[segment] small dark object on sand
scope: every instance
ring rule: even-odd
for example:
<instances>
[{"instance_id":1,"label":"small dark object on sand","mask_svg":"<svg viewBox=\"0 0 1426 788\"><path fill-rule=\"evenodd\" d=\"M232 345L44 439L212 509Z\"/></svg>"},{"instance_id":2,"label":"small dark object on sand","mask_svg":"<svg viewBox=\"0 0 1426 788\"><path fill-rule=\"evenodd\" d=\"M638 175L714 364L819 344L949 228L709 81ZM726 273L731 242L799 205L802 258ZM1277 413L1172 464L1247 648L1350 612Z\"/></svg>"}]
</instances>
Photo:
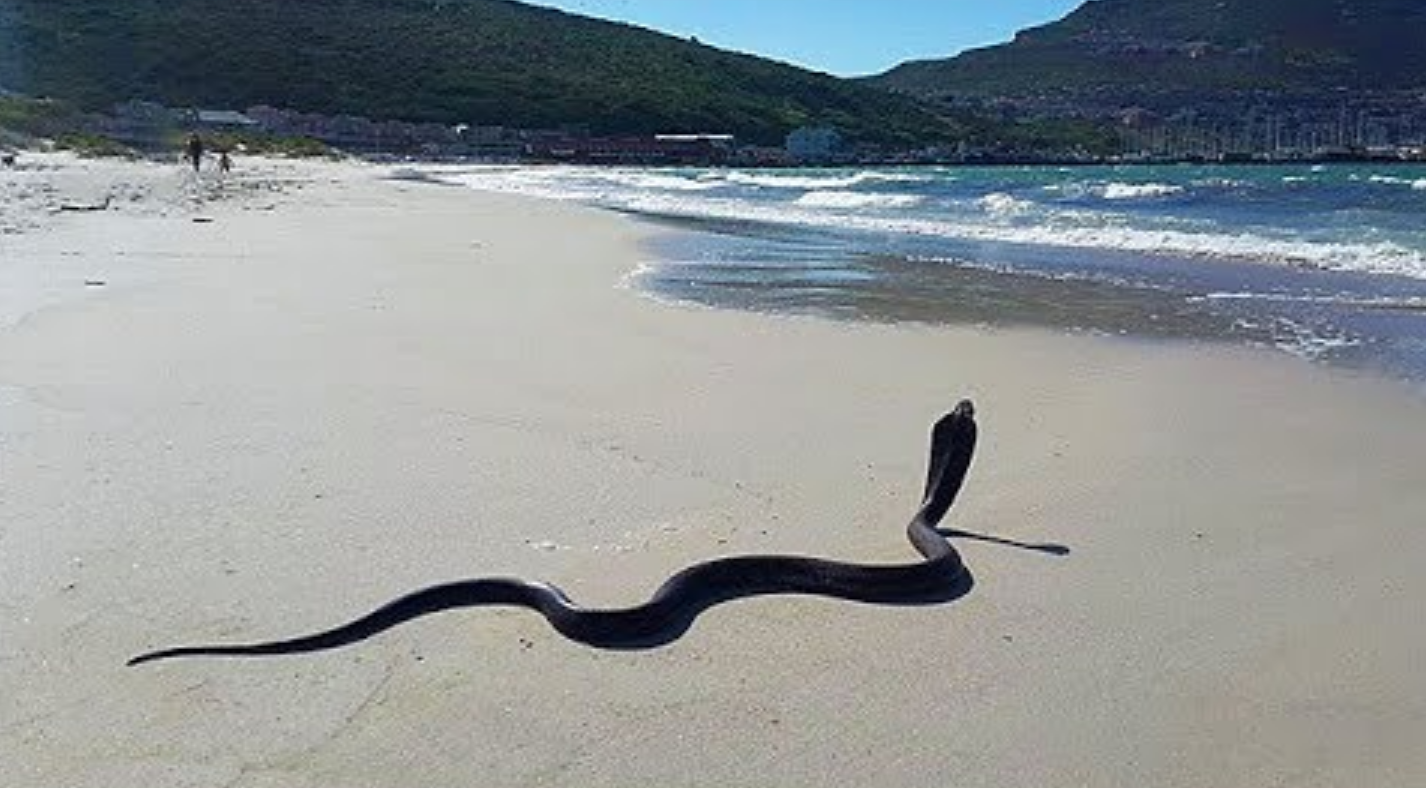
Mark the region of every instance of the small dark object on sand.
<instances>
[{"instance_id":1,"label":"small dark object on sand","mask_svg":"<svg viewBox=\"0 0 1426 788\"><path fill-rule=\"evenodd\" d=\"M84 282L85 286L93 288L102 287L106 286L107 284L106 280L90 279Z\"/></svg>"},{"instance_id":2,"label":"small dark object on sand","mask_svg":"<svg viewBox=\"0 0 1426 788\"><path fill-rule=\"evenodd\" d=\"M192 222L202 224L213 223L215 220L211 217L201 216L193 217Z\"/></svg>"},{"instance_id":3,"label":"small dark object on sand","mask_svg":"<svg viewBox=\"0 0 1426 788\"><path fill-rule=\"evenodd\" d=\"M7 167L11 167L15 166L17 159L16 155L12 153L0 154L0 165Z\"/></svg>"},{"instance_id":4,"label":"small dark object on sand","mask_svg":"<svg viewBox=\"0 0 1426 788\"><path fill-rule=\"evenodd\" d=\"M112 201L112 196L106 196L104 200L100 203L95 204L67 203L61 204L58 209L61 212L94 212L107 210L110 206Z\"/></svg>"}]
</instances>

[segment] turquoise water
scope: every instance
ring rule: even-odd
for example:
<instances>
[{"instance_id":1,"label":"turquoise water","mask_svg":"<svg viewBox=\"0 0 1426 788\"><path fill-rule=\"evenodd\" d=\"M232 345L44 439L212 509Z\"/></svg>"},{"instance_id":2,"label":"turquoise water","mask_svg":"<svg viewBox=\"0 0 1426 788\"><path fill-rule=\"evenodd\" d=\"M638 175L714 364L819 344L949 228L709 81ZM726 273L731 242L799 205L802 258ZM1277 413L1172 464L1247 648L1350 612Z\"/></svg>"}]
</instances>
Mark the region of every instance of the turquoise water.
<instances>
[{"instance_id":1,"label":"turquoise water","mask_svg":"<svg viewBox=\"0 0 1426 788\"><path fill-rule=\"evenodd\" d=\"M1426 381L1426 166L1304 165L1285 166L1191 166L956 168L749 171L686 169L481 168L442 175L479 188L576 201L671 221L691 230L660 242L661 264L646 273L644 285L672 297L717 305L893 320L1041 325L1092 332L1238 342L1274 347L1308 359Z\"/></svg>"}]
</instances>

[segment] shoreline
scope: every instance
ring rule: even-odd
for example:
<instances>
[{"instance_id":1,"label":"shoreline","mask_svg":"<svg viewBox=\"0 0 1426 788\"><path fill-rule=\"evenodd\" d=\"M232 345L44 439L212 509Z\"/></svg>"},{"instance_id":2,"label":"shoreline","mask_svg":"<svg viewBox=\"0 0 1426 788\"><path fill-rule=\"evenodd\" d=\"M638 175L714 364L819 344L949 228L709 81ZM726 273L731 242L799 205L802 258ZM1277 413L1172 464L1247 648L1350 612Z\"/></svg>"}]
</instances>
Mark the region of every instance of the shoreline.
<instances>
[{"instance_id":1,"label":"shoreline","mask_svg":"<svg viewBox=\"0 0 1426 788\"><path fill-rule=\"evenodd\" d=\"M1426 403L1393 384L1248 351L1138 345L1044 332L844 323L672 306L619 285L643 258L647 227L591 209L385 180L377 168L274 165L274 176L305 181L270 211L221 202L201 225L180 211L146 220L98 215L44 231L49 241L107 262L114 286L0 329L0 392L0 439L9 462L0 480L0 696L0 759L31 784L447 785L468 783L581 785L865 782L886 785L1153 784L1401 785L1426 777L1417 673L1426 639L1409 621L1426 585L1418 570L1426 498L1415 476L1426 461ZM782 596L713 608L678 642L650 652L600 652L568 644L534 614L483 610L426 618L349 649L301 659L180 663L128 671L127 657L170 642L264 639L328 626L423 584L489 573L549 579L589 606L634 604L682 566L726 554L793 553L860 561L901 560L911 553L900 530L917 503L929 423L964 395L982 412L982 446L949 527L1071 547L1061 559L958 541L978 586L944 607L882 608ZM153 276L122 287L127 259L149 260Z\"/></svg>"},{"instance_id":2,"label":"shoreline","mask_svg":"<svg viewBox=\"0 0 1426 788\"><path fill-rule=\"evenodd\" d=\"M643 279L646 286L677 299L766 312L789 311L845 318L999 326L1030 325L1078 333L1214 340L1278 349L1307 360L1378 373L1410 382L1426 381L1426 355L1420 351L1422 287L1417 235L1404 229L1398 203L1380 222L1401 231L1389 241L1349 236L1338 226L1329 244L1295 223L1298 240L1289 243L1257 220L1159 236L1165 227L1189 221L1195 203L1231 206L1264 188L1286 201L1306 199L1289 193L1310 176L1282 172L1268 184L1251 183L1244 171L1184 175L1149 171L1150 183L1118 170L1087 179L1051 171L981 182L962 172L917 177L900 171L843 171L836 177L783 177L691 171L666 174L636 170L599 174L567 169L544 172L519 169L497 171L432 171L432 177L495 193L527 194L592 205L685 232L665 234L656 253L665 263ZM1396 189L1410 201L1414 181L1350 170L1331 177L1332 185L1313 186L1314 199L1340 208L1351 200L1380 200L1381 190ZM1064 239L1048 238L1065 222L1074 230Z\"/></svg>"},{"instance_id":3,"label":"shoreline","mask_svg":"<svg viewBox=\"0 0 1426 788\"><path fill-rule=\"evenodd\" d=\"M1377 358L1336 358L1333 354L1356 347L1357 341L1313 334L1310 328L1290 323L1273 326L1243 324L1241 318L1193 309L1174 297L1154 290L1088 281L1064 280L971 265L927 271L920 277L948 291L932 301L922 293L889 292L889 288L853 287L822 300L801 298L793 285L789 297L779 295L782 286L773 281L739 292L737 286L720 294L719 265L683 261L680 250L709 244L710 239L741 236L718 229L722 222L646 214L593 206L597 210L645 224L651 233L640 245L658 260L642 263L624 276L624 283L652 300L675 307L743 312L770 318L802 318L874 325L997 332L1023 332L1163 348L1258 354L1274 360L1288 359L1334 375L1378 380L1426 396L1426 377L1387 367ZM915 259L867 252L837 267L875 269L918 265ZM1361 309L1414 313L1426 309L1426 305L1379 305L1363 302ZM951 291L957 286L981 292L978 296L961 296ZM738 266L728 266L728 276L737 277ZM1212 298L1189 298L1192 305Z\"/></svg>"},{"instance_id":4,"label":"shoreline","mask_svg":"<svg viewBox=\"0 0 1426 788\"><path fill-rule=\"evenodd\" d=\"M0 304L0 330L39 310L98 295L112 284L100 274L89 280L83 272L103 269L65 262L84 259L88 254L49 248L46 231L63 222L114 219L120 227L125 223L116 213L155 219L184 214L199 222L207 207L231 206L242 211L272 211L296 198L307 181L322 179L327 172L362 171L392 183L470 189L404 162L387 164L363 159L325 160L250 157L246 171L224 181L205 171L201 190L195 192L185 171L155 157L138 161L82 158L66 153L31 154L41 162L25 164L19 172L67 175L62 187L35 194L10 192L11 214L29 226L0 233L0 253L40 255L61 272L47 271L48 281L4 281L4 289L21 297L41 291L43 296L31 304ZM765 316L866 323L876 325L1037 333L1169 348L1262 352L1265 358L1285 355L1330 373L1377 380L1426 394L1426 382L1402 373L1372 367L1326 362L1310 353L1287 347L1268 338L1246 343L1209 330L1179 333L1140 321L1131 328L1082 326L1073 319L1041 321L1039 314L1026 321L1023 315L954 319L938 315L920 317L893 304L866 309L851 307L829 310L732 305L726 300L705 301L655 280L672 261L644 259L619 277L620 284L657 303L680 308L707 308ZM645 227L639 242L640 257L662 254L673 237L723 236L722 220L646 214L613 207L584 206ZM118 201L111 209L90 214L68 208L106 197ZM93 245L114 229L105 225L80 242ZM163 171L164 178L124 177L124 173ZM143 275L144 270L131 268L125 273ZM430 161L414 165L429 168Z\"/></svg>"}]
</instances>

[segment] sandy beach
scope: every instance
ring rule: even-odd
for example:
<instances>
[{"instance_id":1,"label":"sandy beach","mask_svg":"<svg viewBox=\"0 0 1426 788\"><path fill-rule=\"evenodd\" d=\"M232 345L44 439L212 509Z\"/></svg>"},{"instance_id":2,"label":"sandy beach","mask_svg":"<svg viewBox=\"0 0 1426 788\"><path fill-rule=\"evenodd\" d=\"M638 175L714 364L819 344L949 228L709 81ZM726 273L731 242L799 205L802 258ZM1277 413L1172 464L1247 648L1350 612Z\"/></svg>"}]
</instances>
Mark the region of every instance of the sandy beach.
<instances>
[{"instance_id":1,"label":"sandy beach","mask_svg":"<svg viewBox=\"0 0 1426 788\"><path fill-rule=\"evenodd\" d=\"M37 156L0 175L0 709L0 773L14 786L394 786L511 785L1402 786L1426 784L1426 635L1412 610L1426 595L1426 399L1402 386L1266 352L1019 331L876 325L766 316L657 302L631 283L653 229L612 213L404 180L379 165L242 161L230 182L193 184L179 167ZM569 643L527 611L467 610L424 619L344 651L263 661L192 660L128 669L125 660L148 649L192 642L265 640L330 627L422 585L480 575L517 575L555 582L586 605L633 605L686 564L733 553L798 553L856 561L912 560L902 528L918 503L929 425L964 396L977 401L982 432L978 458L948 526L1071 549L1064 557L958 541L977 584L968 596L940 607L888 608L792 597L740 601L708 611L680 641L653 651L607 652Z\"/></svg>"}]
</instances>

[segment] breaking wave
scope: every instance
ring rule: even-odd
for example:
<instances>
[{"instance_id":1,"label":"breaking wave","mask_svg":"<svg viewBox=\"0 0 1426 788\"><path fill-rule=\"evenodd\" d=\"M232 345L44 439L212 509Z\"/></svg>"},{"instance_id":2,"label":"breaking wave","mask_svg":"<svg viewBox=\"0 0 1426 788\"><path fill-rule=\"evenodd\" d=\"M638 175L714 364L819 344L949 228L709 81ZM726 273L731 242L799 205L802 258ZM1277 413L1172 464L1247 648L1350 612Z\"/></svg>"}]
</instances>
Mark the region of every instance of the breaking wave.
<instances>
[{"instance_id":1,"label":"breaking wave","mask_svg":"<svg viewBox=\"0 0 1426 788\"><path fill-rule=\"evenodd\" d=\"M1174 185L1158 183L1149 183L1139 184L1114 182L1106 185L1099 192L1105 200L1132 200L1139 199L1160 198L1178 194L1184 191L1183 187Z\"/></svg>"},{"instance_id":2,"label":"breaking wave","mask_svg":"<svg viewBox=\"0 0 1426 788\"><path fill-rule=\"evenodd\" d=\"M848 189L865 184L884 183L916 183L928 181L929 176L897 172L863 171L847 175L827 175L783 174L772 172L751 172L731 171L722 176L727 183L768 189L815 190L825 190Z\"/></svg>"},{"instance_id":3,"label":"breaking wave","mask_svg":"<svg viewBox=\"0 0 1426 788\"><path fill-rule=\"evenodd\" d=\"M976 205L985 212L995 216L1016 216L1036 210L1039 206L1033 202L1015 197L1009 194L997 192L983 196L976 200Z\"/></svg>"},{"instance_id":4,"label":"breaking wave","mask_svg":"<svg viewBox=\"0 0 1426 788\"><path fill-rule=\"evenodd\" d=\"M856 209L875 208L892 209L913 207L924 199L916 195L868 193L836 190L811 191L798 198L794 203L806 207L837 209Z\"/></svg>"},{"instance_id":5,"label":"breaking wave","mask_svg":"<svg viewBox=\"0 0 1426 788\"><path fill-rule=\"evenodd\" d=\"M1030 200L1009 191L983 190L980 194L930 191L937 175L869 171L820 174L730 171L661 171L617 169L507 167L470 169L442 176L480 189L583 202L626 211L681 218L756 222L771 225L1007 245L1133 253L1141 256L1219 259L1368 274L1403 276L1426 280L1426 248L1401 243L1394 237L1348 229L1328 234L1308 223L1300 228L1237 226L1221 221L1189 221L1168 212L1146 216L1116 213L1112 210L1077 210ZM1146 199L1179 193L1184 187L1163 183L1099 182L1106 200ZM886 184L917 182L916 193L877 191ZM1407 184L1426 183L1426 179L1393 179Z\"/></svg>"}]
</instances>

